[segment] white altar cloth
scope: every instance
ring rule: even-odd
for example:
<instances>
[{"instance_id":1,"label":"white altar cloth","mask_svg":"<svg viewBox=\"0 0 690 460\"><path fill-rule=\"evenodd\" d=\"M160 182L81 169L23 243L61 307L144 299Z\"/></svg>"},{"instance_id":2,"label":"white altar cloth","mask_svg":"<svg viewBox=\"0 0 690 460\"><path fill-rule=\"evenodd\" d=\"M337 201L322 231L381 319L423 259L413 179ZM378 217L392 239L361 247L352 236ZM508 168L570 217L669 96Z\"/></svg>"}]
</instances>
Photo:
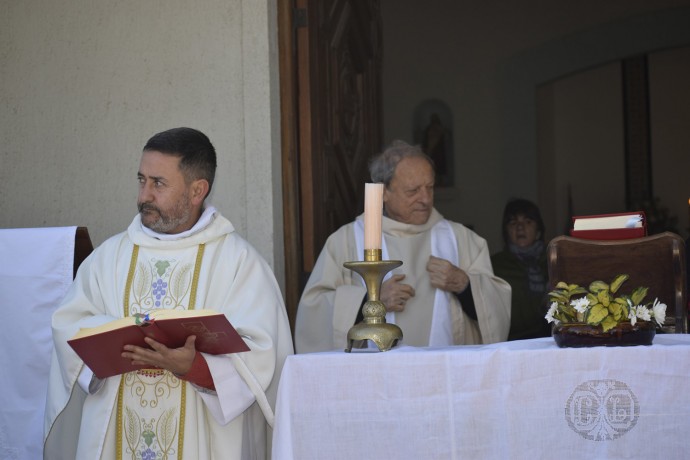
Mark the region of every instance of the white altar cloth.
<instances>
[{"instance_id":1,"label":"white altar cloth","mask_svg":"<svg viewBox=\"0 0 690 460\"><path fill-rule=\"evenodd\" d=\"M652 346L559 349L551 337L487 345L440 348L403 347L383 353L357 353L331 352L290 356L284 365L279 390L273 441L273 460L348 459L547 459L690 458L688 435L690 431L690 335L658 334Z\"/></svg>"},{"instance_id":2,"label":"white altar cloth","mask_svg":"<svg viewBox=\"0 0 690 460\"><path fill-rule=\"evenodd\" d=\"M73 276L74 254L76 227L55 227L47 228L0 229L0 309L2 329L0 336L0 445L0 460L33 460L42 458L43 447L43 421L52 348L51 316L53 312L71 284Z\"/></svg>"}]
</instances>

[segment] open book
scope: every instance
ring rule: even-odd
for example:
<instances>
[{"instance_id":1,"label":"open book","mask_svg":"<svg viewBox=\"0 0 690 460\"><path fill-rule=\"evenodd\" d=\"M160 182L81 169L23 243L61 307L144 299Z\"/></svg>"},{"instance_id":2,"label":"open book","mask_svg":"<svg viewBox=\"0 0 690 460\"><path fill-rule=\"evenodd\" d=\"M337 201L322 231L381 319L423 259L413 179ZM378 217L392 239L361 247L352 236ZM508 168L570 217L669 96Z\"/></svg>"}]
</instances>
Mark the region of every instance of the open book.
<instances>
[{"instance_id":1,"label":"open book","mask_svg":"<svg viewBox=\"0 0 690 460\"><path fill-rule=\"evenodd\" d=\"M211 309L189 310L155 309L144 315L140 314L115 320L100 326L80 329L68 343L99 379L144 368L147 366L134 366L129 359L122 358L123 346L129 344L149 348L143 338L150 337L170 348L178 348L183 346L190 335L196 335L195 347L198 351L210 354L225 354L249 351L249 348L223 313Z\"/></svg>"},{"instance_id":2,"label":"open book","mask_svg":"<svg viewBox=\"0 0 690 460\"><path fill-rule=\"evenodd\" d=\"M614 229L627 228L638 228L643 227L643 216L637 212L632 214L626 214L607 216L594 216L576 217L574 221L574 230Z\"/></svg>"},{"instance_id":3,"label":"open book","mask_svg":"<svg viewBox=\"0 0 690 460\"><path fill-rule=\"evenodd\" d=\"M635 212L584 216L579 216L573 217L573 228L571 231L571 236L588 239L600 239L605 240L634 238L646 236L646 223L645 214L640 211Z\"/></svg>"}]
</instances>

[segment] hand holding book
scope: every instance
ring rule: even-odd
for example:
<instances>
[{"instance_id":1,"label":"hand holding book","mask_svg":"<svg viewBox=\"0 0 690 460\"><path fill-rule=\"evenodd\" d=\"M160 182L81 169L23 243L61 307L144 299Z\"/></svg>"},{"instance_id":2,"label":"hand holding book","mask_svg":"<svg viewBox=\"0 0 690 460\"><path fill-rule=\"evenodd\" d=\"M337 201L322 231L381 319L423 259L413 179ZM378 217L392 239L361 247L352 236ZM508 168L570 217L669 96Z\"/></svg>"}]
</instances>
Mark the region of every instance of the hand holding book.
<instances>
[{"instance_id":1,"label":"hand holding book","mask_svg":"<svg viewBox=\"0 0 690 460\"><path fill-rule=\"evenodd\" d=\"M148 368L156 368L165 369L177 375L184 375L189 371L196 356L196 350L195 346L196 336L190 335L187 339L184 345L178 348L169 348L149 337L145 337L144 339L148 347L144 348L134 345L125 345L121 356L125 359L130 360L131 364Z\"/></svg>"},{"instance_id":2,"label":"hand holding book","mask_svg":"<svg viewBox=\"0 0 690 460\"><path fill-rule=\"evenodd\" d=\"M197 351L210 354L224 354L249 351L249 348L223 313L213 310L162 310L153 310L146 316L120 318L100 326L89 328L82 328L68 343L99 379L148 367L142 364L132 364L132 360L122 357L125 345L133 345L144 348L151 348L144 338L149 337L171 349L184 348L189 336L194 335L196 339L193 345Z\"/></svg>"}]
</instances>

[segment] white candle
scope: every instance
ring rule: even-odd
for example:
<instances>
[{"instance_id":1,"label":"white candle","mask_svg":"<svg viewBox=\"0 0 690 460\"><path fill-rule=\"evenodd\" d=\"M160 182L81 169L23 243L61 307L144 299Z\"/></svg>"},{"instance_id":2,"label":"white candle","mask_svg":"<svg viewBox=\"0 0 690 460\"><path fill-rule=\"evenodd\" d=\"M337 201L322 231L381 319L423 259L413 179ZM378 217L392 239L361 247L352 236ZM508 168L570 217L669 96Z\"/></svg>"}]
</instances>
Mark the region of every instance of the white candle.
<instances>
[{"instance_id":1,"label":"white candle","mask_svg":"<svg viewBox=\"0 0 690 460\"><path fill-rule=\"evenodd\" d=\"M384 185L379 183L365 183L364 227L364 249L381 249L382 229L383 190Z\"/></svg>"}]
</instances>

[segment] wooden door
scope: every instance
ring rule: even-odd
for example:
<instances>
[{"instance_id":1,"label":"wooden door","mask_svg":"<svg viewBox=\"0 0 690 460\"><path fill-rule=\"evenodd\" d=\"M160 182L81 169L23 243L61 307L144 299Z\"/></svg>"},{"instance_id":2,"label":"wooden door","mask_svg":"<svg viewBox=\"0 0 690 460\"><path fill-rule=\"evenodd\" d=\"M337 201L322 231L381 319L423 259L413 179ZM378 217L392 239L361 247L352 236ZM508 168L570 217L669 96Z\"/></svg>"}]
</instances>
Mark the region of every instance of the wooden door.
<instances>
[{"instance_id":1,"label":"wooden door","mask_svg":"<svg viewBox=\"0 0 690 460\"><path fill-rule=\"evenodd\" d=\"M369 180L368 159L381 150L381 63L381 21L379 0L287 0L279 3L281 82L281 98L286 266L286 305L293 326L301 291L328 236L339 227L351 221L362 211L364 183Z\"/></svg>"}]
</instances>

